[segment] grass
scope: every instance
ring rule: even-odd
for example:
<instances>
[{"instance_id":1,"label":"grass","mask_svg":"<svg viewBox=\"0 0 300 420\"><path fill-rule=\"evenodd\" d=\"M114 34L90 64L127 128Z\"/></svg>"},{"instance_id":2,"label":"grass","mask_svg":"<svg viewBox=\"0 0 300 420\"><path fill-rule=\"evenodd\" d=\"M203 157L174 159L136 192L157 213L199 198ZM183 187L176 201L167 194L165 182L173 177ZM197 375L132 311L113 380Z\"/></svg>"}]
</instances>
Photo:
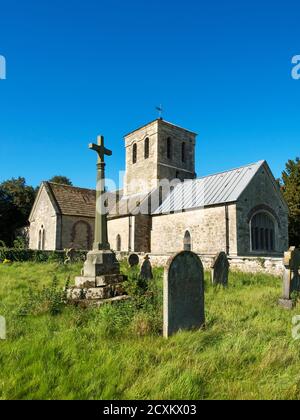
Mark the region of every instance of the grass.
<instances>
[{"instance_id":1,"label":"grass","mask_svg":"<svg viewBox=\"0 0 300 420\"><path fill-rule=\"evenodd\" d=\"M113 306L85 310L73 307L62 307L51 316L44 293L27 296L30 289L41 291L44 286L49 287L55 274L60 289L68 277L72 280L80 271L80 265L66 266L56 264L16 263L11 266L0 266L0 314L7 318L8 336L6 341L0 341L0 399L298 399L300 394L300 342L293 340L291 333L292 325L291 320L300 310L286 311L276 305L281 292L280 279L265 275L256 275L231 273L229 289L213 289L206 277L206 313L207 325L204 331L182 332L167 340L161 338L162 320L162 270L155 270L155 281L150 285L155 298L141 296L132 301ZM133 281L136 273L132 273L125 267ZM129 286L134 288L134 280Z\"/></svg>"}]
</instances>

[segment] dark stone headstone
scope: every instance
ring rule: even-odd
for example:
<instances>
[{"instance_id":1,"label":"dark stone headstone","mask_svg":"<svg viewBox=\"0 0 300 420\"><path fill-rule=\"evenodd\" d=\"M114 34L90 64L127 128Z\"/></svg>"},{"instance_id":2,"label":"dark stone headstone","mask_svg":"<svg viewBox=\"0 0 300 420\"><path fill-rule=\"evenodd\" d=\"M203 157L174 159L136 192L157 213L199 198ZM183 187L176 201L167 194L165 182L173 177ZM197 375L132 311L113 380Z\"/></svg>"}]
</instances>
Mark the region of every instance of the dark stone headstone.
<instances>
[{"instance_id":1,"label":"dark stone headstone","mask_svg":"<svg viewBox=\"0 0 300 420\"><path fill-rule=\"evenodd\" d=\"M164 336L168 337L180 330L186 330L199 329L205 324L204 299L204 274L202 262L198 256L192 252L188 251L183 251L176 255L170 259L165 270L164 279Z\"/></svg>"},{"instance_id":2,"label":"dark stone headstone","mask_svg":"<svg viewBox=\"0 0 300 420\"><path fill-rule=\"evenodd\" d=\"M137 266L139 263L139 257L138 255L133 253L133 254L130 255L128 259L128 262L131 267Z\"/></svg>"},{"instance_id":3,"label":"dark stone headstone","mask_svg":"<svg viewBox=\"0 0 300 420\"><path fill-rule=\"evenodd\" d=\"M228 285L228 281L229 269L230 265L227 256L225 252L221 252L216 255L216 256L213 261L211 268L211 275L212 283L214 286L221 285L225 287Z\"/></svg>"},{"instance_id":4,"label":"dark stone headstone","mask_svg":"<svg viewBox=\"0 0 300 420\"><path fill-rule=\"evenodd\" d=\"M145 258L141 268L140 274L141 278L145 279L146 280L152 280L153 278L152 268L149 256L147 255Z\"/></svg>"}]
</instances>

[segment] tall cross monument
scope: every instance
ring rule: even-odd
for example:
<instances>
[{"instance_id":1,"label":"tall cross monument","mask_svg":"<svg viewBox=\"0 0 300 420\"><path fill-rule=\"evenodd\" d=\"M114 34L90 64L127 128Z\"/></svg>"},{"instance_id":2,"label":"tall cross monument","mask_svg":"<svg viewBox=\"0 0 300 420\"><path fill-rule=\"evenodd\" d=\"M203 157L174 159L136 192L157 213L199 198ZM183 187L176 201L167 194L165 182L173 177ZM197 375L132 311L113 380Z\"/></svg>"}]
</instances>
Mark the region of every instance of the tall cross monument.
<instances>
[{"instance_id":1,"label":"tall cross monument","mask_svg":"<svg viewBox=\"0 0 300 420\"><path fill-rule=\"evenodd\" d=\"M105 208L105 156L111 156L112 152L104 147L104 136L98 136L97 144L93 143L89 144L89 148L97 153L98 157L97 166L96 208L95 213L95 229L93 250L88 252L81 276L75 278L75 287L68 290L68 296L70 300L86 303L93 303L102 302L108 300L117 300L125 298L122 283L127 278L120 273L120 266L115 254L111 249L108 241L107 218L107 208Z\"/></svg>"},{"instance_id":2,"label":"tall cross monument","mask_svg":"<svg viewBox=\"0 0 300 420\"><path fill-rule=\"evenodd\" d=\"M90 149L98 153L97 172L96 201L95 227L94 242L93 250L109 250L110 246L108 241L107 224L107 213L104 207L105 181L105 164L104 159L105 155L108 156L112 156L112 152L104 147L104 136L98 136L97 144L92 143L88 145Z\"/></svg>"}]
</instances>

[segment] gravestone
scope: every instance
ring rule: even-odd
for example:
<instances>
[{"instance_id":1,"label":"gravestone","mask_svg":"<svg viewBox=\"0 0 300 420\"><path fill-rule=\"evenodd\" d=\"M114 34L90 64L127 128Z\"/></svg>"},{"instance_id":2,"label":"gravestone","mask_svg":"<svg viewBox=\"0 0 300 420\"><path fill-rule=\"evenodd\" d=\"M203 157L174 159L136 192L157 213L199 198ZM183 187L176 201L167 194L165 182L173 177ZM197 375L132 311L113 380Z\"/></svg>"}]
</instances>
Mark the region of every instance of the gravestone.
<instances>
[{"instance_id":1,"label":"gravestone","mask_svg":"<svg viewBox=\"0 0 300 420\"><path fill-rule=\"evenodd\" d=\"M139 265L139 257L138 255L133 253L134 254L131 254L128 258L128 262L131 268L132 267Z\"/></svg>"},{"instance_id":2,"label":"gravestone","mask_svg":"<svg viewBox=\"0 0 300 420\"><path fill-rule=\"evenodd\" d=\"M228 281L229 269L230 265L227 256L225 252L220 252L215 257L211 266L211 275L212 283L214 286L221 285L225 287L228 285Z\"/></svg>"},{"instance_id":3,"label":"gravestone","mask_svg":"<svg viewBox=\"0 0 300 420\"><path fill-rule=\"evenodd\" d=\"M164 275L164 335L166 338L181 330L185 330L200 329L205 324L204 299L204 274L202 262L196 254L190 251L184 251L177 254L169 260Z\"/></svg>"},{"instance_id":4,"label":"gravestone","mask_svg":"<svg viewBox=\"0 0 300 420\"><path fill-rule=\"evenodd\" d=\"M148 254L145 258L140 271L140 277L146 280L152 280L153 278L152 268L150 260L150 256L149 258Z\"/></svg>"},{"instance_id":5,"label":"gravestone","mask_svg":"<svg viewBox=\"0 0 300 420\"><path fill-rule=\"evenodd\" d=\"M65 257L64 264L67 265L75 262L75 257L76 253L74 248L70 248L65 250Z\"/></svg>"},{"instance_id":6,"label":"gravestone","mask_svg":"<svg viewBox=\"0 0 300 420\"><path fill-rule=\"evenodd\" d=\"M300 265L300 250L295 247L290 247L289 251L285 252L283 262L284 266L283 281L283 295L279 302L280 305L287 309L293 309L292 292L300 292L300 277L299 273Z\"/></svg>"}]
</instances>

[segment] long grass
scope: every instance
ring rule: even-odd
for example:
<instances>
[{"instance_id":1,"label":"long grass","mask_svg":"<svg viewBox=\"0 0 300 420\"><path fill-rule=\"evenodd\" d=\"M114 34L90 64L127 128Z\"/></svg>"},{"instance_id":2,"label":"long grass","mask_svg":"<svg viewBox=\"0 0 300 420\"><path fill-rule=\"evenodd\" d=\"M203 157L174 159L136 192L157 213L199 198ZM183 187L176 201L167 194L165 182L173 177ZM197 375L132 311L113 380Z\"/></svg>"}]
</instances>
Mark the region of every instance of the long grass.
<instances>
[{"instance_id":1,"label":"long grass","mask_svg":"<svg viewBox=\"0 0 300 420\"><path fill-rule=\"evenodd\" d=\"M140 297L118 305L84 310L70 306L64 307L55 315L51 314L46 305L37 305L25 315L21 310L29 299L40 299L42 295L28 294L30 290L38 291L50 286L55 275L61 289L68 277L72 280L80 271L80 265L66 266L55 264L17 263L11 266L0 266L0 314L7 318L7 340L0 342L0 399L298 399L300 394L300 342L292 339L292 318L300 310L286 311L276 305L281 291L280 279L269 276L231 273L228 289L213 289L206 274L206 329L202 331L179 333L168 340L162 339L162 270L155 270L155 280L151 283L149 297ZM129 287L133 287L136 273L123 266L123 270L132 278Z\"/></svg>"}]
</instances>

